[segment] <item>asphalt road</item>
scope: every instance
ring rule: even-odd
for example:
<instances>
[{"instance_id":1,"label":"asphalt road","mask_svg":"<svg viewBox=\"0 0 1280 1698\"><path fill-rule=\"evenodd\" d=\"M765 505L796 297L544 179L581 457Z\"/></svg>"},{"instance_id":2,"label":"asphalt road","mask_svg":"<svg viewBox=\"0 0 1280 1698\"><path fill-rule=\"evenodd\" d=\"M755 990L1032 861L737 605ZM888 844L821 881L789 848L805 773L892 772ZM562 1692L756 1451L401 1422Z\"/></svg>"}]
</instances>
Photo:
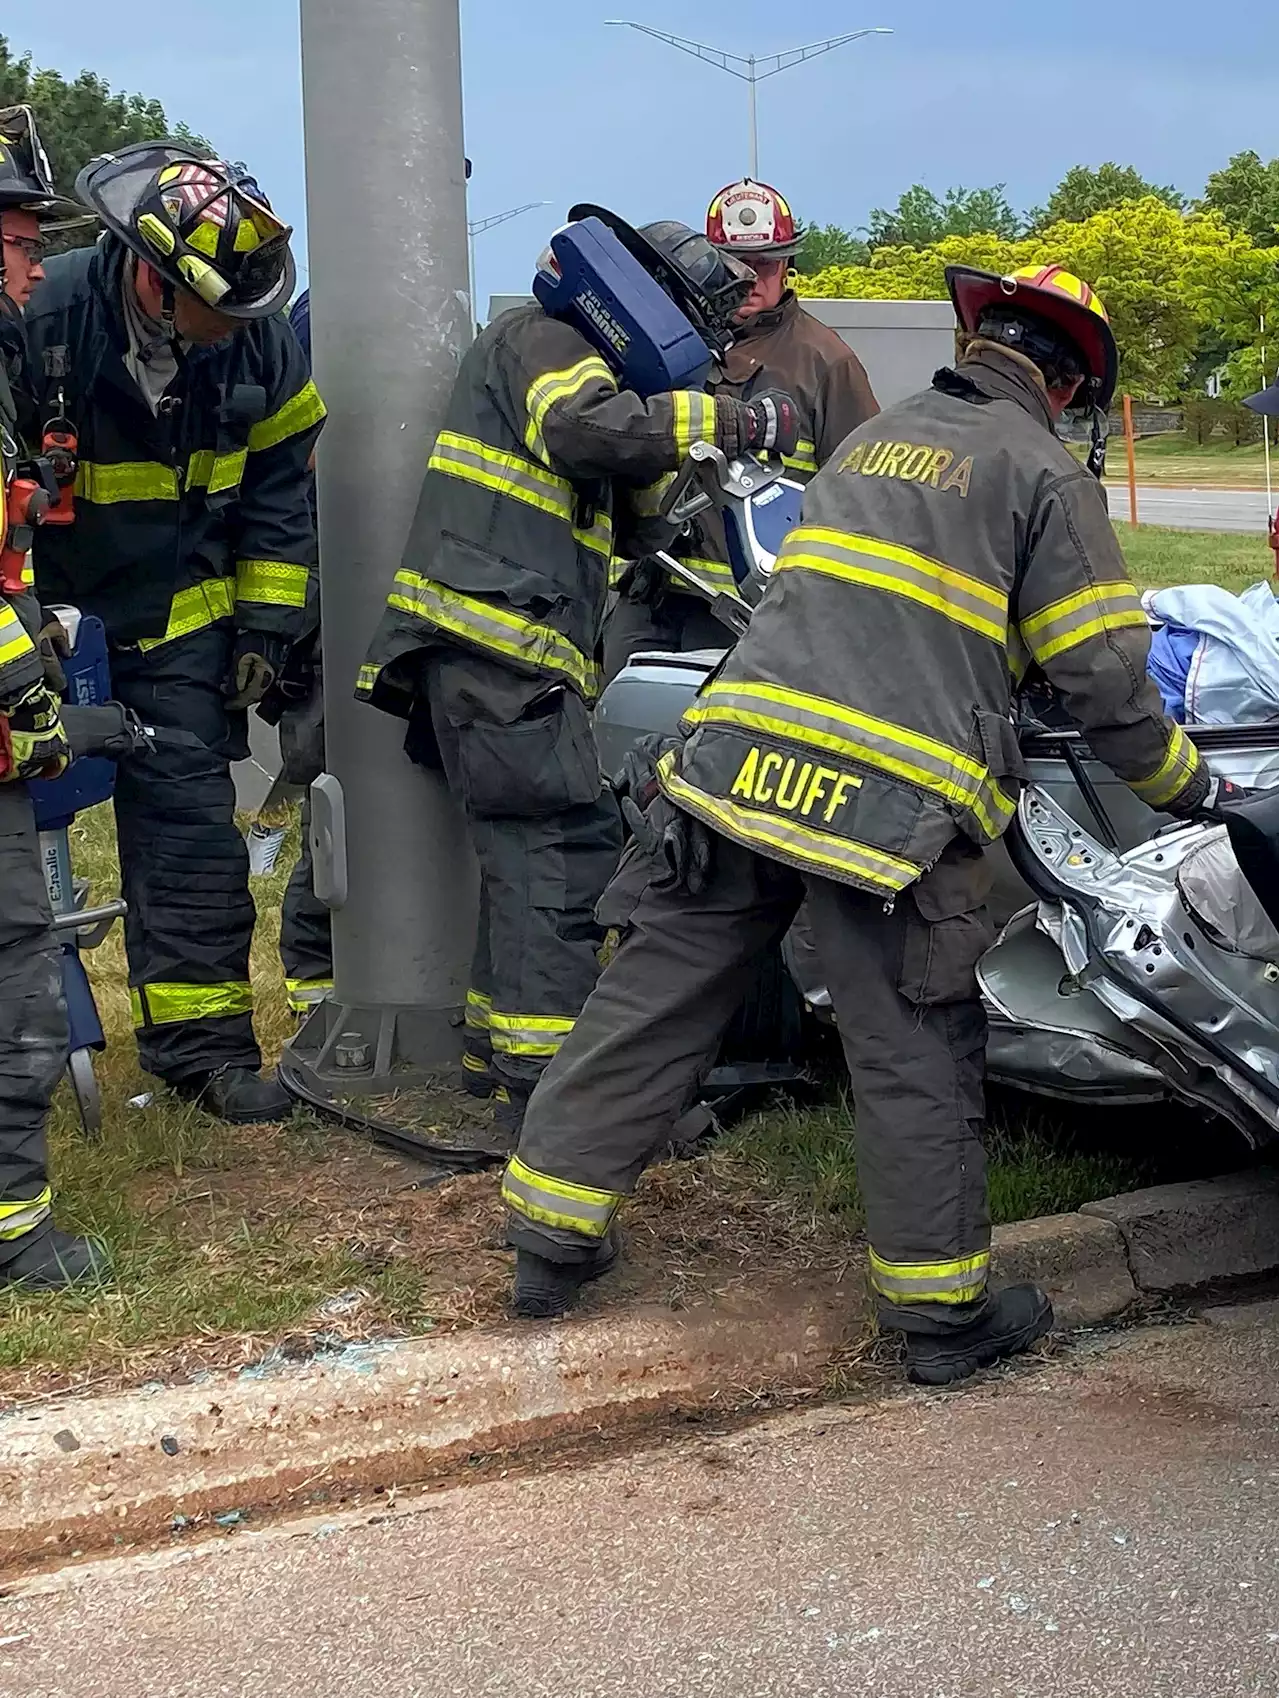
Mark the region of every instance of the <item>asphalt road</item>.
<instances>
[{"instance_id":1,"label":"asphalt road","mask_svg":"<svg viewBox=\"0 0 1280 1698\"><path fill-rule=\"evenodd\" d=\"M1032 1370L952 1395L917 1394L781 1417L737 1433L697 1435L590 1466L479 1484L400 1503L370 1525L368 1510L85 1567L21 1586L0 1603L0 1688L8 1698L598 1698L1250 1698L1276 1693L1276 1324L1273 1304L1108 1339Z\"/></svg>"},{"instance_id":2,"label":"asphalt road","mask_svg":"<svg viewBox=\"0 0 1280 1698\"><path fill-rule=\"evenodd\" d=\"M1137 488L1139 523L1186 529L1253 532L1266 539L1268 509L1266 491L1247 490L1172 488L1139 483ZM1108 502L1112 519L1129 520L1128 484L1112 482L1108 486Z\"/></svg>"}]
</instances>

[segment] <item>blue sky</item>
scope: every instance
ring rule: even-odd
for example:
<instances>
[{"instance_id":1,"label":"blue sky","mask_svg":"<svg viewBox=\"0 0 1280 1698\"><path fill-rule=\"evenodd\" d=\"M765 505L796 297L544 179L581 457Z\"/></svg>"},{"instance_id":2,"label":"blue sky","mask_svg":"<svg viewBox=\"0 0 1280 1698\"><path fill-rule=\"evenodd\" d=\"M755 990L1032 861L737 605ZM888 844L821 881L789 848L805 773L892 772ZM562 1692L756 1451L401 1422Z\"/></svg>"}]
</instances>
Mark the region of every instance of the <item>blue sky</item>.
<instances>
[{"instance_id":1,"label":"blue sky","mask_svg":"<svg viewBox=\"0 0 1280 1698\"><path fill-rule=\"evenodd\" d=\"M635 221L674 216L698 223L715 188L746 170L746 95L742 84L637 33L603 27L618 14L732 49L763 54L869 25L892 26L894 36L869 38L763 84L760 93L761 175L784 191L802 217L854 227L916 180L938 189L1003 181L1016 208L1040 202L1069 165L1112 158L1192 194L1229 154L1249 146L1270 157L1276 141L1276 12L1274 0L1241 0L1213 15L1190 0L1120 0L1105 9L996 0L974 9L936 0L810 0L804 8L724 0L463 0L464 93L473 218L543 198L553 203L478 238L478 294L525 289L542 240L575 199L607 203ZM248 160L280 210L300 227L305 223L297 0L221 0L217 7L150 0L61 0L3 25L13 48L69 75L90 67L119 89L154 96L228 155Z\"/></svg>"}]
</instances>

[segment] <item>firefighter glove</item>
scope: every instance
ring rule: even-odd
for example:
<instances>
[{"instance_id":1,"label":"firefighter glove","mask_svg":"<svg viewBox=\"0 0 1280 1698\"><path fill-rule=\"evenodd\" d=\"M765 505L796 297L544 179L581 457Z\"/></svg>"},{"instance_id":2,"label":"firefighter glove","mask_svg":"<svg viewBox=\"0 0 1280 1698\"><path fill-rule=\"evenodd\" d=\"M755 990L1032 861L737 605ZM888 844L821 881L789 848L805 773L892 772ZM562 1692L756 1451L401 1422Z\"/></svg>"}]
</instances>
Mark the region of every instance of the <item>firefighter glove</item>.
<instances>
[{"instance_id":1,"label":"firefighter glove","mask_svg":"<svg viewBox=\"0 0 1280 1698\"><path fill-rule=\"evenodd\" d=\"M669 750L681 746L681 739L653 732L641 738L629 748L617 772L609 782L621 803L630 802L635 810L642 814L656 798L659 792L657 766L661 756Z\"/></svg>"},{"instance_id":2,"label":"firefighter glove","mask_svg":"<svg viewBox=\"0 0 1280 1698\"><path fill-rule=\"evenodd\" d=\"M227 682L224 688L229 711L243 710L261 701L284 666L291 645L289 639L272 633L246 630L237 633Z\"/></svg>"},{"instance_id":3,"label":"firefighter glove","mask_svg":"<svg viewBox=\"0 0 1280 1698\"><path fill-rule=\"evenodd\" d=\"M1228 810L1263 793L1260 789L1247 787L1215 774L1210 778L1208 788L1202 800L1192 811L1190 816L1193 820L1221 824L1226 822Z\"/></svg>"},{"instance_id":4,"label":"firefighter glove","mask_svg":"<svg viewBox=\"0 0 1280 1698\"><path fill-rule=\"evenodd\" d=\"M46 611L44 615L44 622L38 634L37 645L44 671L44 681L51 691L60 696L67 690L67 679L61 662L71 654L70 638L65 628L54 615Z\"/></svg>"},{"instance_id":5,"label":"firefighter glove","mask_svg":"<svg viewBox=\"0 0 1280 1698\"><path fill-rule=\"evenodd\" d=\"M791 395L781 389L767 389L747 403L748 427L747 447L751 450L786 455L794 454L800 436L800 417L798 407Z\"/></svg>"},{"instance_id":6,"label":"firefighter glove","mask_svg":"<svg viewBox=\"0 0 1280 1698\"><path fill-rule=\"evenodd\" d=\"M705 889L712 871L714 836L700 822L676 807L661 794L644 813L629 796L621 798L621 811L641 851L648 857L664 861L676 888L698 897Z\"/></svg>"},{"instance_id":7,"label":"firefighter glove","mask_svg":"<svg viewBox=\"0 0 1280 1698\"><path fill-rule=\"evenodd\" d=\"M70 760L70 749L61 720L59 700L41 681L0 707L0 782L55 777L64 770Z\"/></svg>"}]
</instances>

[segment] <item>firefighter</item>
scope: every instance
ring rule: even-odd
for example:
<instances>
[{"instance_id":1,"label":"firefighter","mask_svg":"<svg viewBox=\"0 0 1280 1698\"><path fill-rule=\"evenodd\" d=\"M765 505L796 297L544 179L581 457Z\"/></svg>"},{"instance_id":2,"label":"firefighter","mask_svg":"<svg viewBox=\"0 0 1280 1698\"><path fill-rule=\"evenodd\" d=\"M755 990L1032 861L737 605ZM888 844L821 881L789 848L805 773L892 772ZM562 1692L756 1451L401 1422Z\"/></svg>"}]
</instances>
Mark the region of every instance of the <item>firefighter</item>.
<instances>
[{"instance_id":1,"label":"firefighter","mask_svg":"<svg viewBox=\"0 0 1280 1698\"><path fill-rule=\"evenodd\" d=\"M789 477L807 483L851 431L874 415L879 408L860 360L840 336L803 309L790 283L790 262L801 244L788 203L771 186L747 179L726 186L711 200L706 219L706 236L715 247L744 261L755 272L755 285L740 311L734 343L709 387L711 392L747 399L766 388L780 388L794 397L800 412L800 440L785 460ZM680 650L726 647L726 631L700 598L675 586L656 562L640 560L621 572L618 599L606 624L604 664L606 682L619 671L631 655L645 649ZM678 559L714 587L735 588L721 518L714 510L696 519L674 550Z\"/></svg>"},{"instance_id":2,"label":"firefighter","mask_svg":"<svg viewBox=\"0 0 1280 1698\"><path fill-rule=\"evenodd\" d=\"M686 1104L761 951L777 946L805 896L815 919L852 1083L855 1142L880 1323L906 1335L907 1370L916 1380L945 1384L1028 1345L1052 1326L1050 1301L1033 1285L988 1293L989 1215L981 1134L986 1027L974 966L990 941L988 848L1010 821L1023 769L1011 715L1011 678L1033 662L1049 677L1096 752L1146 803L1184 818L1206 806L1211 781L1192 742L1164 716L1146 669L1148 629L1095 481L1054 436L1054 421L1073 404L1103 417L1115 385L1117 350L1102 304L1084 283L1052 264L1003 277L952 267L947 279L967 342L956 368L859 428L807 490L803 523L789 536L749 630L685 715L686 740L658 764L662 791L643 822L663 850L667 871L642 896L630 930L532 1101L503 1185L517 1251L516 1310L525 1315L559 1313L613 1257L612 1216Z\"/></svg>"},{"instance_id":3,"label":"firefighter","mask_svg":"<svg viewBox=\"0 0 1280 1698\"><path fill-rule=\"evenodd\" d=\"M316 553L306 471L324 411L294 336L282 315L294 283L290 233L243 169L168 140L135 144L91 161L77 180L77 194L106 227L100 242L53 259L28 311L31 356L43 417L62 416L79 439L74 522L38 536L34 562L42 593L101 617L108 631L114 692L146 722L189 734L146 761L122 761L115 794L132 1002L143 1066L223 1120L246 1124L281 1118L290 1102L276 1081L263 1078L253 1029L249 958L254 919L245 843L235 825L231 761L247 755L247 712L270 688L300 627Z\"/></svg>"},{"instance_id":4,"label":"firefighter","mask_svg":"<svg viewBox=\"0 0 1280 1698\"><path fill-rule=\"evenodd\" d=\"M65 767L69 753L56 692L64 685L52 639L61 629L43 619L30 583L26 516L16 505L31 498L13 487L21 462L20 403L27 389L21 313L41 275L41 219L66 211L54 200L52 178L29 107L0 111L0 444L5 502L4 569L0 573L0 1029L0 1283L51 1289L105 1277L109 1268L101 1246L53 1227L45 1125L53 1093L67 1062L68 1034L60 965L27 778L54 776Z\"/></svg>"},{"instance_id":5,"label":"firefighter","mask_svg":"<svg viewBox=\"0 0 1280 1698\"><path fill-rule=\"evenodd\" d=\"M617 861L621 832L615 799L603 786L589 713L598 688L597 655L620 480L638 492L678 469L694 440L713 440L728 452L794 447L799 430L791 398L768 390L751 402L684 391L643 398L620 386L613 368L581 332L531 304L509 311L484 329L466 353L429 466L403 560L357 688L358 696L410 721L405 747L416 760L439 764L466 811L481 871L481 912L466 1011L464 1080L475 1095L495 1094L498 1128L514 1135L532 1085L569 1032L598 971L595 904ZM696 290L726 302L725 315L743 298L750 277L685 226L667 223L640 232L655 245L654 271L678 267Z\"/></svg>"}]
</instances>

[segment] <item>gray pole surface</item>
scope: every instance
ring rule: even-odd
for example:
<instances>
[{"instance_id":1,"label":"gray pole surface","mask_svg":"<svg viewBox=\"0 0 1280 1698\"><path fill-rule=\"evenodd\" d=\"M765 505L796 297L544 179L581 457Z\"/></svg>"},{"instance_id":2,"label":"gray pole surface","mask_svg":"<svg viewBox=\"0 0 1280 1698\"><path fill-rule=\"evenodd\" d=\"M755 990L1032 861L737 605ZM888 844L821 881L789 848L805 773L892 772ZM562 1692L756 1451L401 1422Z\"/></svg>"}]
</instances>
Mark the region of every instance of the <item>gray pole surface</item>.
<instances>
[{"instance_id":1,"label":"gray pole surface","mask_svg":"<svg viewBox=\"0 0 1280 1698\"><path fill-rule=\"evenodd\" d=\"M322 1077L337 1068L352 1089L377 1088L395 1065L428 1070L452 1058L457 1048L449 1017L463 999L474 928L476 874L459 811L438 776L411 764L402 752L404 724L353 700L354 682L394 577L417 501L429 449L471 332L457 0L300 0L314 377L330 413L317 454L328 773L312 789L318 894L333 906L334 992L290 1048Z\"/></svg>"}]
</instances>

